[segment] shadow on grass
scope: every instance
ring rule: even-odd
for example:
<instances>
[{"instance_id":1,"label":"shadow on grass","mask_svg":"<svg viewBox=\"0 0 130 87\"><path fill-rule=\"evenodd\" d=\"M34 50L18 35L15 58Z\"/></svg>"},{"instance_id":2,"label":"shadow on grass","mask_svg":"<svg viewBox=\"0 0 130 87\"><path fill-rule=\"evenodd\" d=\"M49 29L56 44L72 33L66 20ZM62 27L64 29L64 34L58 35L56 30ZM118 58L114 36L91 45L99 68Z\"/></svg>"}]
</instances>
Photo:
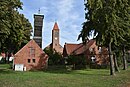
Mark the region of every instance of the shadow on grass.
<instances>
[{"instance_id":1,"label":"shadow on grass","mask_svg":"<svg viewBox=\"0 0 130 87\"><path fill-rule=\"evenodd\" d=\"M80 72L75 72L75 71L71 74L75 74L88 76L110 76L108 71L108 73L104 73L100 72L102 73L96 73L95 71L95 73L92 71Z\"/></svg>"},{"instance_id":2,"label":"shadow on grass","mask_svg":"<svg viewBox=\"0 0 130 87\"><path fill-rule=\"evenodd\" d=\"M71 70L67 70L65 66L49 66L47 70L46 70L43 72L49 73L62 74L67 74L71 73Z\"/></svg>"},{"instance_id":3,"label":"shadow on grass","mask_svg":"<svg viewBox=\"0 0 130 87\"><path fill-rule=\"evenodd\" d=\"M87 75L85 76L90 75L88 76L92 75L97 76L95 75L100 76L109 76L109 71L104 69L89 69L75 70L67 70L65 66L59 66L61 67L57 66L50 66L52 67L47 67L49 68L45 71L44 72L48 73L61 74L67 74L80 75Z\"/></svg>"},{"instance_id":4,"label":"shadow on grass","mask_svg":"<svg viewBox=\"0 0 130 87\"><path fill-rule=\"evenodd\" d=\"M9 64L0 64L0 74L7 74L14 73L14 72L11 68L10 66L12 65Z\"/></svg>"},{"instance_id":5,"label":"shadow on grass","mask_svg":"<svg viewBox=\"0 0 130 87\"><path fill-rule=\"evenodd\" d=\"M9 69L0 69L0 74L6 74L15 73L13 70Z\"/></svg>"}]
</instances>

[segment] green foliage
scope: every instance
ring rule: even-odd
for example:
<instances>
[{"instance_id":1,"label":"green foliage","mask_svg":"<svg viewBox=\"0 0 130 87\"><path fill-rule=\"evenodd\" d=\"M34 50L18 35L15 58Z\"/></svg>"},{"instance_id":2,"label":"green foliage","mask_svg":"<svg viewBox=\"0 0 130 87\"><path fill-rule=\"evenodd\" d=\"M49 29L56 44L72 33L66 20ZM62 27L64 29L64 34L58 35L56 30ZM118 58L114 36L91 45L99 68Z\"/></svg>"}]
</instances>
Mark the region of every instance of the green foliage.
<instances>
[{"instance_id":1,"label":"green foliage","mask_svg":"<svg viewBox=\"0 0 130 87\"><path fill-rule=\"evenodd\" d=\"M22 46L22 45L27 43L30 39L30 34L31 34L30 32L32 28L30 23L29 22L24 16L24 15L19 13L18 10L18 9L22 9L22 2L19 1L21 0L1 0L0 5L1 6L0 9L0 38L3 38L1 39L0 40L0 51L4 51L3 50L7 52L7 51L10 52L17 52Z\"/></svg>"},{"instance_id":2,"label":"green foliage","mask_svg":"<svg viewBox=\"0 0 130 87\"><path fill-rule=\"evenodd\" d=\"M57 65L61 64L63 59L61 54L52 49L48 48L44 49L45 53L49 56L49 60L47 61L49 61L49 65Z\"/></svg>"},{"instance_id":3,"label":"green foliage","mask_svg":"<svg viewBox=\"0 0 130 87\"><path fill-rule=\"evenodd\" d=\"M0 60L0 64L5 64L5 58L3 58Z\"/></svg>"},{"instance_id":4,"label":"green foliage","mask_svg":"<svg viewBox=\"0 0 130 87\"><path fill-rule=\"evenodd\" d=\"M94 37L96 37L97 43L101 45L104 45L108 47L108 43L110 42L114 44L115 45L119 45L119 42L125 41L125 40L124 36L127 35L127 37L130 33L129 31L130 25L130 16L129 12L130 6L129 0L119 0L121 1L115 0L97 0L84 0L86 1L85 5L86 15L86 22L83 23L83 28L79 36L79 39L81 36L83 41L84 41L92 34L92 30L94 33Z\"/></svg>"},{"instance_id":5,"label":"green foliage","mask_svg":"<svg viewBox=\"0 0 130 87\"><path fill-rule=\"evenodd\" d=\"M85 42L88 37L94 32L94 38L95 38L98 45L102 45L103 46L108 47L109 51L110 67L110 72L111 76L113 74L114 76L114 70L113 57L111 55L113 51L118 50L113 48L117 47L118 46L122 51L123 49L123 57L124 65L126 65L124 52L125 50L125 45L126 43L127 47L130 42L130 40L128 41L127 41L130 36L130 1L128 0L85 0L85 9L86 13L85 16L86 21L83 24L83 28L80 34L78 39L82 38L82 41ZM113 50L112 50L110 49L115 49Z\"/></svg>"},{"instance_id":6,"label":"green foliage","mask_svg":"<svg viewBox=\"0 0 130 87\"><path fill-rule=\"evenodd\" d=\"M78 69L85 68L87 63L86 58L83 56L79 56L72 55L68 56L69 57L65 60L67 61L67 65L73 65L74 70L75 69Z\"/></svg>"}]
</instances>

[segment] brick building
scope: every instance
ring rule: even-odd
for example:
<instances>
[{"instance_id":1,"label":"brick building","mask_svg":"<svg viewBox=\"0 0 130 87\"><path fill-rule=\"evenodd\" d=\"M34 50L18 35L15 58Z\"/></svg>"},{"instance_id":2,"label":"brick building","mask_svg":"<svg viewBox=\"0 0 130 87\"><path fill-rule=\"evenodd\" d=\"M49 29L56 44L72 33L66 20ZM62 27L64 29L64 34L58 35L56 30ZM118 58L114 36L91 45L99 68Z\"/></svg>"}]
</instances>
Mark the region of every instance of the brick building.
<instances>
[{"instance_id":1,"label":"brick building","mask_svg":"<svg viewBox=\"0 0 130 87\"><path fill-rule=\"evenodd\" d=\"M66 58L70 55L74 55L79 56L84 55L86 58L87 63L90 64L92 62L99 65L108 65L109 63L109 59L108 52L107 48L99 46L96 45L96 41L94 40L89 40L86 44L86 45L81 44L83 43L79 44L73 44L65 43L63 51L63 55L65 59Z\"/></svg>"},{"instance_id":2,"label":"brick building","mask_svg":"<svg viewBox=\"0 0 130 87\"><path fill-rule=\"evenodd\" d=\"M45 48L49 49L49 48L53 49L57 52L61 53L62 55L63 51L63 47L60 45L59 41L60 43L60 39L59 34L60 30L58 26L57 22L55 22L52 32L52 43L48 46Z\"/></svg>"},{"instance_id":3,"label":"brick building","mask_svg":"<svg viewBox=\"0 0 130 87\"><path fill-rule=\"evenodd\" d=\"M48 55L46 55L36 42L33 40L30 41L21 49L14 55L14 60L13 64L14 66L14 70L19 71L23 71L24 69L24 71L28 70L32 70L36 69L38 70L47 68L48 60Z\"/></svg>"}]
</instances>

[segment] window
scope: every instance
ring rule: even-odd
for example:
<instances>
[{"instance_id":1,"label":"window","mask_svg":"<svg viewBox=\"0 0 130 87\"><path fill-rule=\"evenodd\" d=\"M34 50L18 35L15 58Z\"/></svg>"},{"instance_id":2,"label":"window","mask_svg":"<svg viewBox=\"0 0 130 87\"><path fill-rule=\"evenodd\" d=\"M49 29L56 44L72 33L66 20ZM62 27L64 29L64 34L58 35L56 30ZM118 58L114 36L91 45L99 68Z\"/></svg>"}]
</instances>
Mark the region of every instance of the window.
<instances>
[{"instance_id":1,"label":"window","mask_svg":"<svg viewBox=\"0 0 130 87\"><path fill-rule=\"evenodd\" d=\"M34 62L32 63L35 63L35 59L31 60Z\"/></svg>"},{"instance_id":2,"label":"window","mask_svg":"<svg viewBox=\"0 0 130 87\"><path fill-rule=\"evenodd\" d=\"M94 63L95 63L96 59L95 56L92 56L91 58L91 62Z\"/></svg>"},{"instance_id":3,"label":"window","mask_svg":"<svg viewBox=\"0 0 130 87\"><path fill-rule=\"evenodd\" d=\"M32 47L30 47L29 57L30 56L31 57L35 57L35 49Z\"/></svg>"},{"instance_id":4,"label":"window","mask_svg":"<svg viewBox=\"0 0 130 87\"><path fill-rule=\"evenodd\" d=\"M28 63L32 62L30 61L32 60L28 59Z\"/></svg>"},{"instance_id":5,"label":"window","mask_svg":"<svg viewBox=\"0 0 130 87\"><path fill-rule=\"evenodd\" d=\"M89 48L89 51L92 52L93 50L93 48Z\"/></svg>"},{"instance_id":6,"label":"window","mask_svg":"<svg viewBox=\"0 0 130 87\"><path fill-rule=\"evenodd\" d=\"M89 48L90 54L94 54L94 49L96 48Z\"/></svg>"},{"instance_id":7,"label":"window","mask_svg":"<svg viewBox=\"0 0 130 87\"><path fill-rule=\"evenodd\" d=\"M100 47L98 47L99 53L103 52L102 51L102 48Z\"/></svg>"}]
</instances>

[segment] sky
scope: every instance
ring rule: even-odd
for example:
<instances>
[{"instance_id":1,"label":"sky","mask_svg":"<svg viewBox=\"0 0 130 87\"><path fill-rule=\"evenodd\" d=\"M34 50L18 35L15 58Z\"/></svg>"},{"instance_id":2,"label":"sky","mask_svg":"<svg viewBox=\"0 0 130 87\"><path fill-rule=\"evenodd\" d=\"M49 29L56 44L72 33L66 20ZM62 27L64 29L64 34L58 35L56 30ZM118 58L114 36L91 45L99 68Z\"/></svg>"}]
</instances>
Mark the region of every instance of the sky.
<instances>
[{"instance_id":1,"label":"sky","mask_svg":"<svg viewBox=\"0 0 130 87\"><path fill-rule=\"evenodd\" d=\"M79 43L83 42L81 40L77 41L78 35L79 35L82 28L82 23L84 22L85 18L84 4L84 0L21 0L22 3L23 1L23 10L20 10L20 13L24 14L27 19L31 22L33 28L34 23L34 19L33 15L38 13L39 7L40 9L40 13L44 15L43 26L43 33L42 40L43 38L42 48L44 48L49 45L52 41L52 30L55 22L57 22L60 30L60 43L63 47L65 43Z\"/></svg>"}]
</instances>

